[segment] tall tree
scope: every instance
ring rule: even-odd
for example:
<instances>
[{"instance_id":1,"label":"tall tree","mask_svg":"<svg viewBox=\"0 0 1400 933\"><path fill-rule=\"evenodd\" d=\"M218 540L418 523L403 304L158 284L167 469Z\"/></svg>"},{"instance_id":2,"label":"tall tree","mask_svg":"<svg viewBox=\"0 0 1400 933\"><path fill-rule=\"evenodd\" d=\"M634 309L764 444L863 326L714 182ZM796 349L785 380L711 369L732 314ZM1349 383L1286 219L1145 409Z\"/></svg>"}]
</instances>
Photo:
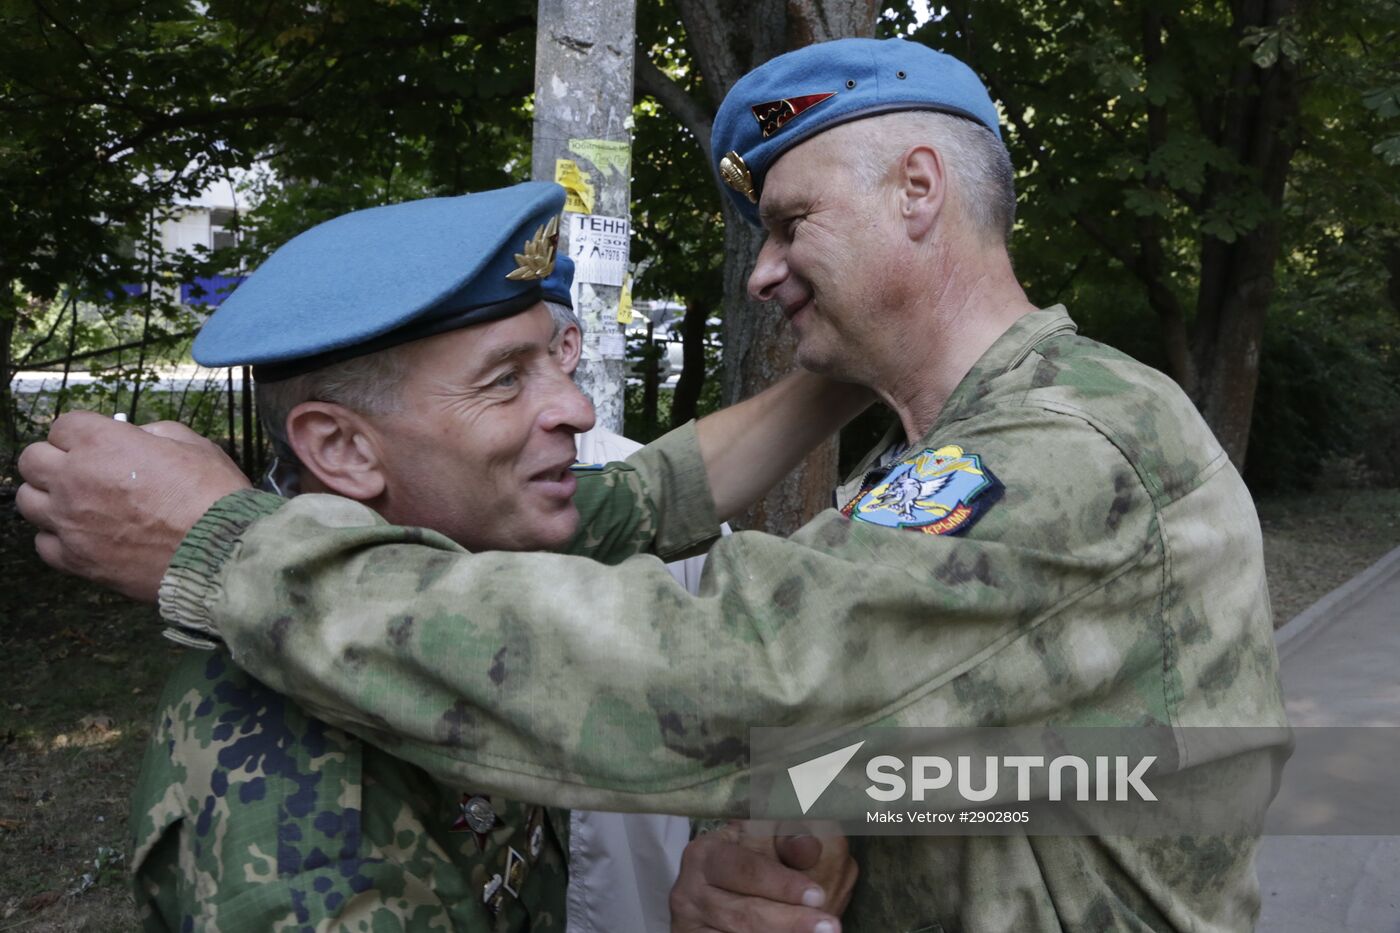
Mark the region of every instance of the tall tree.
<instances>
[{"instance_id":1,"label":"tall tree","mask_svg":"<svg viewBox=\"0 0 1400 933\"><path fill-rule=\"evenodd\" d=\"M1003 106L1011 148L1021 165L1025 224L1018 241L1018 255L1035 254L1039 267L1112 261L1120 265L1158 319L1166 367L1194 400L1237 466L1245 462L1267 310L1273 296L1282 240L1286 183L1300 139L1299 105L1304 83L1301 34L1313 26L1295 0L1240 0L1186 4L1098 2L1080 5L1071 13L1053 2L966 1L948 4L948 15L927 24L917 36L968 60Z\"/></svg>"},{"instance_id":2,"label":"tall tree","mask_svg":"<svg viewBox=\"0 0 1400 933\"><path fill-rule=\"evenodd\" d=\"M637 61L637 88L663 105L689 133L711 167L710 135L715 112L730 88L745 73L781 53L819 41L874 34L879 5L875 0L675 0L674 8L658 4L651 13L650 30L641 23ZM718 178L711 179L724 221L723 324L725 403L730 403L762 389L793 368L795 344L776 307L749 300L746 284L764 236L737 213L722 194ZM830 502L830 491L836 472L837 448L834 440L813 453L795 472L739 521L741 526L781 533L791 532ZM678 35L684 35L683 69L653 57L667 55Z\"/></svg>"},{"instance_id":3,"label":"tall tree","mask_svg":"<svg viewBox=\"0 0 1400 933\"><path fill-rule=\"evenodd\" d=\"M8 398L16 331L29 323L28 298L52 299L64 291L100 303L124 285L160 278L162 271L129 245L140 242L154 213L238 169L271 159L282 179L314 179L325 187L294 185L299 213L269 211L262 229L264 249L331 213L404 197L498 185L526 175L533 19L509 3L342 0L329 4L247 4L223 0L93 0L77 15L69 6L2 0L0 15L0 255L0 440L14 441L13 410ZM168 264L171 274L189 273L188 257Z\"/></svg>"}]
</instances>

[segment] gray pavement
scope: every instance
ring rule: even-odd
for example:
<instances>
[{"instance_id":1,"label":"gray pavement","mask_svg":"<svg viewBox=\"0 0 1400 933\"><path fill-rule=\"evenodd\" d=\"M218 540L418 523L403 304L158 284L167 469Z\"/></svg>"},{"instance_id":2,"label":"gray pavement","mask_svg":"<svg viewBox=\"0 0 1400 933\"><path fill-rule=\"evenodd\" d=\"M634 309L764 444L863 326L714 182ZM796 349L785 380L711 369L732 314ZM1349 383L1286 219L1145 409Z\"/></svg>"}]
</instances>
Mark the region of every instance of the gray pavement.
<instances>
[{"instance_id":1,"label":"gray pavement","mask_svg":"<svg viewBox=\"0 0 1400 933\"><path fill-rule=\"evenodd\" d=\"M1368 569L1309 608L1277 633L1283 689L1291 723L1296 726L1400 726L1400 551L1398 547ZM1258 864L1263 905L1258 931L1265 933L1400 933L1400 836L1269 836L1262 841Z\"/></svg>"}]
</instances>

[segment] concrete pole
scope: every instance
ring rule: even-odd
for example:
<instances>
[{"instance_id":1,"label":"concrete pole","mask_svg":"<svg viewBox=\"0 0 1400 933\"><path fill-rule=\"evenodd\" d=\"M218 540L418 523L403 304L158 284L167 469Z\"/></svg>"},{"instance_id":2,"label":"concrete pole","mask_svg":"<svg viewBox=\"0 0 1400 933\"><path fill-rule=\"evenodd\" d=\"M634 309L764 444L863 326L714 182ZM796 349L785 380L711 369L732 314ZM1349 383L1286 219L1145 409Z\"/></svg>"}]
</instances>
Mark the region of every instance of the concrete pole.
<instances>
[{"instance_id":1,"label":"concrete pole","mask_svg":"<svg viewBox=\"0 0 1400 933\"><path fill-rule=\"evenodd\" d=\"M539 0L536 57L532 173L535 179L562 182L571 192L560 234L560 250L576 260L574 303L585 330L583 359L576 375L580 386L596 405L598 426L621 433L625 379L625 336L619 313L630 226L630 176L635 30L635 0Z\"/></svg>"}]
</instances>

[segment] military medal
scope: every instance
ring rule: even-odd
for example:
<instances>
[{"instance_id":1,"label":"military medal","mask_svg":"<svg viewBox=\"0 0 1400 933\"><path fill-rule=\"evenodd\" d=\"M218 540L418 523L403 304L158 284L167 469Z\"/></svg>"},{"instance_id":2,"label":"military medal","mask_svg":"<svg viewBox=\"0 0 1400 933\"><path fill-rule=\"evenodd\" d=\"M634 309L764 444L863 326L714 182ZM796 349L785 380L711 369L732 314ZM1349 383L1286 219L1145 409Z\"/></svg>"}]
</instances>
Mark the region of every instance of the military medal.
<instances>
[{"instance_id":1,"label":"military medal","mask_svg":"<svg viewBox=\"0 0 1400 933\"><path fill-rule=\"evenodd\" d=\"M460 805L460 814L450 826L450 832L470 832L475 836L478 852L484 851L487 835L503 824L491 805L488 796L463 793Z\"/></svg>"},{"instance_id":2,"label":"military medal","mask_svg":"<svg viewBox=\"0 0 1400 933\"><path fill-rule=\"evenodd\" d=\"M513 847L508 847L508 854L504 884L505 890L515 897L519 897L527 866L525 857Z\"/></svg>"},{"instance_id":3,"label":"military medal","mask_svg":"<svg viewBox=\"0 0 1400 933\"><path fill-rule=\"evenodd\" d=\"M530 859L534 860L538 858L543 848L543 840L545 816L545 810L540 807L534 807L530 813L527 821L526 830L527 845Z\"/></svg>"},{"instance_id":4,"label":"military medal","mask_svg":"<svg viewBox=\"0 0 1400 933\"><path fill-rule=\"evenodd\" d=\"M482 902L493 916L498 915L503 899L503 880L501 874L495 873L483 888Z\"/></svg>"},{"instance_id":5,"label":"military medal","mask_svg":"<svg viewBox=\"0 0 1400 933\"><path fill-rule=\"evenodd\" d=\"M751 107L751 112L758 123L763 137L769 138L792 119L812 107L833 97L835 92L828 92L794 97L761 103Z\"/></svg>"}]
</instances>

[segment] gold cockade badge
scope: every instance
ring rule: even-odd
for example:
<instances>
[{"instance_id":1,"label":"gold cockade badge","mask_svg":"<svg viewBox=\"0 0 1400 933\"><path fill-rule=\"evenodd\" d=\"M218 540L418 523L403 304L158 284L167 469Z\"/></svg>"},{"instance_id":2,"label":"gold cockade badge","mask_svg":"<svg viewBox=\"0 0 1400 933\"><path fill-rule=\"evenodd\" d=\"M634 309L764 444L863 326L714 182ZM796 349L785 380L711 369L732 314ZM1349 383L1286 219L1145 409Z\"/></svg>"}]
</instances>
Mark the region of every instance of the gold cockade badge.
<instances>
[{"instance_id":1,"label":"gold cockade badge","mask_svg":"<svg viewBox=\"0 0 1400 933\"><path fill-rule=\"evenodd\" d=\"M719 170L722 180L733 189L747 197L753 203L758 203L758 198L755 192L751 173L743 159L736 151L731 150L723 156L720 162Z\"/></svg>"},{"instance_id":2,"label":"gold cockade badge","mask_svg":"<svg viewBox=\"0 0 1400 933\"><path fill-rule=\"evenodd\" d=\"M517 253L514 257L518 267L505 277L510 281L526 281L544 279L554 271L559 227L559 217L555 216L545 225L539 227L532 238L525 242L522 253Z\"/></svg>"}]
</instances>

